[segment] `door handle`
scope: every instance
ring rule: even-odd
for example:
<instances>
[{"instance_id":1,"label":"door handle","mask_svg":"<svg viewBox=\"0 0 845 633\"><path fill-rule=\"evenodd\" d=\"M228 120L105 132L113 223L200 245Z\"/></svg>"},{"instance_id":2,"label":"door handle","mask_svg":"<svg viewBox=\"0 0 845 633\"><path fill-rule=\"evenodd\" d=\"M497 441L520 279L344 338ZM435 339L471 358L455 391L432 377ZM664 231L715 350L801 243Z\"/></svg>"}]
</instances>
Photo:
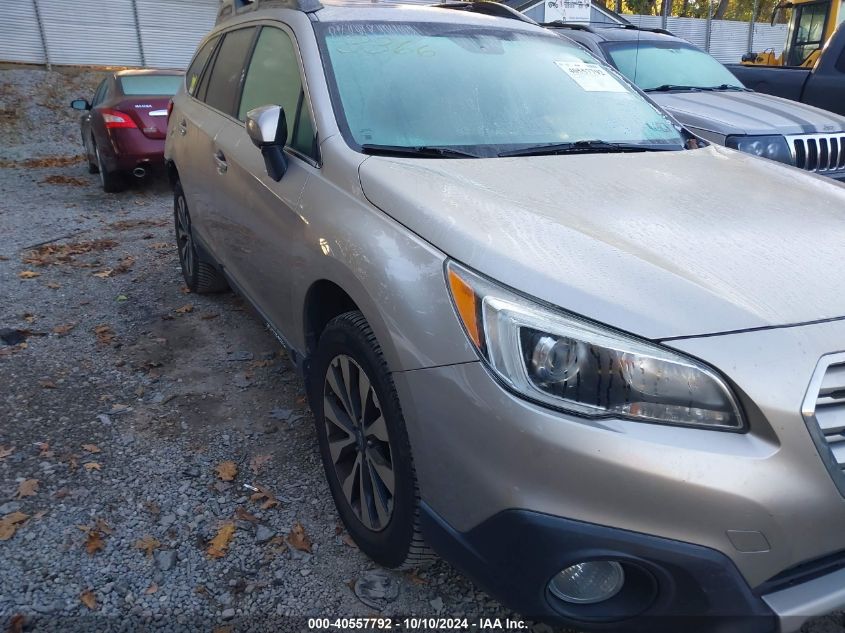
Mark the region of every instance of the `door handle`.
<instances>
[{"instance_id":1,"label":"door handle","mask_svg":"<svg viewBox=\"0 0 845 633\"><path fill-rule=\"evenodd\" d=\"M221 150L217 150L214 154L214 159L217 165L217 169L218 173L222 175L227 172L228 166L225 156Z\"/></svg>"},{"instance_id":2,"label":"door handle","mask_svg":"<svg viewBox=\"0 0 845 633\"><path fill-rule=\"evenodd\" d=\"M187 132L187 124L185 119L184 118L179 121L179 131L182 136L185 136Z\"/></svg>"}]
</instances>

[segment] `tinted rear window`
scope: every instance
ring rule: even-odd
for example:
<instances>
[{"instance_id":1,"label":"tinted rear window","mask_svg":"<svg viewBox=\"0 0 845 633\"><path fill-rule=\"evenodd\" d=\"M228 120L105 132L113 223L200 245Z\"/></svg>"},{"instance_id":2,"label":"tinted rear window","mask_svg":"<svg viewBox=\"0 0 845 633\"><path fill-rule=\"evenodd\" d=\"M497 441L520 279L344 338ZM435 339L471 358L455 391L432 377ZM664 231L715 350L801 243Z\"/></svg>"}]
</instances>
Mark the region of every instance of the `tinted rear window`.
<instances>
[{"instance_id":1,"label":"tinted rear window","mask_svg":"<svg viewBox=\"0 0 845 633\"><path fill-rule=\"evenodd\" d=\"M239 91L240 81L244 66L255 32L255 28L248 28L227 33L219 49L209 78L205 97L205 101L209 106L228 114L232 114L236 95Z\"/></svg>"},{"instance_id":2,"label":"tinted rear window","mask_svg":"<svg viewBox=\"0 0 845 633\"><path fill-rule=\"evenodd\" d=\"M137 76L124 76L119 78L122 91L126 96L137 95L146 95L173 96L177 91L182 80L181 75L139 75Z\"/></svg>"}]
</instances>

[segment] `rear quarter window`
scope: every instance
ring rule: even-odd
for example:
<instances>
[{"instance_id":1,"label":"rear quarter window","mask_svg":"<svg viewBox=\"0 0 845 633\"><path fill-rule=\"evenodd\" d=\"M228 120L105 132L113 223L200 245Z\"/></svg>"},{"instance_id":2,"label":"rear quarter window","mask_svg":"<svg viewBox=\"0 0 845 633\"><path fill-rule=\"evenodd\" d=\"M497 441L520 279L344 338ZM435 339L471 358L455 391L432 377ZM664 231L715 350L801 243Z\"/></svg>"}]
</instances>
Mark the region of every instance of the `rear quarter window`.
<instances>
[{"instance_id":1,"label":"rear quarter window","mask_svg":"<svg viewBox=\"0 0 845 633\"><path fill-rule=\"evenodd\" d=\"M186 74L186 88L189 94L195 95L199 84L202 73L220 37L214 37L203 45L197 53Z\"/></svg>"},{"instance_id":2,"label":"rear quarter window","mask_svg":"<svg viewBox=\"0 0 845 633\"><path fill-rule=\"evenodd\" d=\"M251 48L255 32L255 27L253 27L227 32L216 56L207 84L204 101L210 106L220 111L232 115L235 105L235 98L240 92L240 84L247 56Z\"/></svg>"}]
</instances>

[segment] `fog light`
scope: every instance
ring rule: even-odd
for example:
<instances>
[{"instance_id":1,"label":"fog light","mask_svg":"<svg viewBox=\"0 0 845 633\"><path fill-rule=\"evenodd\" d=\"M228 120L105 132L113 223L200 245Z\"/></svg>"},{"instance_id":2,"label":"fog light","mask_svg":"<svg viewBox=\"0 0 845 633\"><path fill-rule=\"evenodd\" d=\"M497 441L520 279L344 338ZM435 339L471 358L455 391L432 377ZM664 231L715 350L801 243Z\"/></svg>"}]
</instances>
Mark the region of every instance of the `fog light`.
<instances>
[{"instance_id":1,"label":"fog light","mask_svg":"<svg viewBox=\"0 0 845 633\"><path fill-rule=\"evenodd\" d=\"M609 599L616 595L621 589L625 580L624 570L619 563L612 561L592 561L573 565L559 572L549 583L549 590L556 597L567 602L579 604L591 604L601 602Z\"/></svg>"}]
</instances>

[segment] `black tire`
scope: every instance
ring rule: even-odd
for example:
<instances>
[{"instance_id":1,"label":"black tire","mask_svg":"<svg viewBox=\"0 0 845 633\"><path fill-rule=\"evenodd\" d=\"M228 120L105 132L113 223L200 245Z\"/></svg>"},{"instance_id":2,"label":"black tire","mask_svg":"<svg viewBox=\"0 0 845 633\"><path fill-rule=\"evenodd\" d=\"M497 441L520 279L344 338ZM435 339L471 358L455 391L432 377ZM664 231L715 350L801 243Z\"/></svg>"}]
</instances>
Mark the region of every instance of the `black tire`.
<instances>
[{"instance_id":1,"label":"black tire","mask_svg":"<svg viewBox=\"0 0 845 633\"><path fill-rule=\"evenodd\" d=\"M95 154L97 161L97 171L100 175L101 185L105 193L116 193L122 191L126 185L126 180L124 174L115 171L111 171L106 168L99 151L95 145Z\"/></svg>"},{"instance_id":2,"label":"black tire","mask_svg":"<svg viewBox=\"0 0 845 633\"><path fill-rule=\"evenodd\" d=\"M213 263L207 261L201 257L194 241L193 230L187 203L181 184L177 181L174 187L174 219L178 253L183 276L188 287L193 292L199 294L215 293L225 291L228 287L226 280Z\"/></svg>"},{"instance_id":3,"label":"black tire","mask_svg":"<svg viewBox=\"0 0 845 633\"><path fill-rule=\"evenodd\" d=\"M321 336L311 368L310 385L320 450L331 493L345 527L359 548L372 559L384 567L400 569L412 569L430 564L436 557L423 540L419 526L419 494L410 445L398 396L380 347L367 321L358 310L337 316L329 323ZM337 375L347 376L353 391L346 390L346 401L336 394L331 382L338 386ZM337 465L330 447L330 428L337 457ZM343 418L343 425L337 422L349 409L358 412ZM386 477L381 473L392 473L393 491L389 492L390 476ZM346 476L341 475L350 460L354 460ZM344 480L351 491L349 498L344 491ZM342 362L347 362L347 374L342 371ZM358 490L358 503L354 503L356 486ZM329 420L326 415L326 407L330 407ZM361 398L362 388L367 393Z\"/></svg>"}]
</instances>

